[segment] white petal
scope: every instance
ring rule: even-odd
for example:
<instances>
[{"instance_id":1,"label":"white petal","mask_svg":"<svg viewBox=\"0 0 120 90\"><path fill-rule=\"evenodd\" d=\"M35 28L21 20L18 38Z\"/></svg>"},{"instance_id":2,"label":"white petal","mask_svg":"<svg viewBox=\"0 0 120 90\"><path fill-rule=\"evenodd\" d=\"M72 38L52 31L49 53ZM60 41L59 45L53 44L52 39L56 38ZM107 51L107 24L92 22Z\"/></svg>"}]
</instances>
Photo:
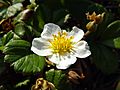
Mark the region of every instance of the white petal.
<instances>
[{"instance_id":1,"label":"white petal","mask_svg":"<svg viewBox=\"0 0 120 90\"><path fill-rule=\"evenodd\" d=\"M83 30L78 28L75 26L74 25L73 29L69 34L69 36L73 36L74 38L73 37L73 42L77 42L83 38L84 34Z\"/></svg>"},{"instance_id":2,"label":"white petal","mask_svg":"<svg viewBox=\"0 0 120 90\"><path fill-rule=\"evenodd\" d=\"M34 38L32 42L32 45L31 50L36 54L40 56L45 56L52 55L52 53L51 49L48 48L50 43L46 40L42 38Z\"/></svg>"},{"instance_id":3,"label":"white petal","mask_svg":"<svg viewBox=\"0 0 120 90\"><path fill-rule=\"evenodd\" d=\"M91 56L91 51L90 53L89 47L86 41L82 41L78 42L74 47L76 48L74 48L75 52L75 56L79 58L85 58L89 56L90 54Z\"/></svg>"},{"instance_id":4,"label":"white petal","mask_svg":"<svg viewBox=\"0 0 120 90\"><path fill-rule=\"evenodd\" d=\"M58 64L55 66L59 69L67 69L67 68L71 66L69 65L65 66L67 65L62 65Z\"/></svg>"},{"instance_id":5,"label":"white petal","mask_svg":"<svg viewBox=\"0 0 120 90\"><path fill-rule=\"evenodd\" d=\"M53 34L58 34L58 32L61 32L61 28L57 25L52 23L49 23L45 25L42 33L41 32L41 36L42 38L51 39Z\"/></svg>"},{"instance_id":6,"label":"white petal","mask_svg":"<svg viewBox=\"0 0 120 90\"><path fill-rule=\"evenodd\" d=\"M61 56L60 58L60 62L55 66L59 69L67 69L70 65L75 63L77 59L76 57L71 55L66 55L68 56Z\"/></svg>"},{"instance_id":7,"label":"white petal","mask_svg":"<svg viewBox=\"0 0 120 90\"><path fill-rule=\"evenodd\" d=\"M58 64L60 62L60 58L59 54L55 54L48 56L48 60L56 64Z\"/></svg>"}]
</instances>

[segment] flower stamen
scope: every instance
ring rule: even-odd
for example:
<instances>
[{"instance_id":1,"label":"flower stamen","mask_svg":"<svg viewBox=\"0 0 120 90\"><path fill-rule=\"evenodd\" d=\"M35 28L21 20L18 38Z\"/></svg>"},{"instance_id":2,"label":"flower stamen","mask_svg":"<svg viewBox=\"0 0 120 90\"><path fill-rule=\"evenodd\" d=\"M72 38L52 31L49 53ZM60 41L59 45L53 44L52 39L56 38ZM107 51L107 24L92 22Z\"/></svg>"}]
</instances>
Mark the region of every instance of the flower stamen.
<instances>
[{"instance_id":1,"label":"flower stamen","mask_svg":"<svg viewBox=\"0 0 120 90\"><path fill-rule=\"evenodd\" d=\"M67 37L67 33L65 32L58 32L58 34L56 35L53 34L53 40L49 40L50 44L51 44L50 47L53 51L53 53L60 53L58 54L62 55L66 53L70 53L72 50L74 43L73 44L72 40L74 37L73 36Z\"/></svg>"}]
</instances>

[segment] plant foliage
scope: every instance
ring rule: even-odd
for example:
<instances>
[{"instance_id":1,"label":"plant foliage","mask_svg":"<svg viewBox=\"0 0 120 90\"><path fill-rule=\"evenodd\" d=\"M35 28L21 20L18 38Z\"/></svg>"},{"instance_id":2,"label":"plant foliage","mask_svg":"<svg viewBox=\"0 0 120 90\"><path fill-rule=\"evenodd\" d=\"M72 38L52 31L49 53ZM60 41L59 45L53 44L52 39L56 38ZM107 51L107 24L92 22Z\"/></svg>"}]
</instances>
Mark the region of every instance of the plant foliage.
<instances>
[{"instance_id":1,"label":"plant foliage","mask_svg":"<svg viewBox=\"0 0 120 90\"><path fill-rule=\"evenodd\" d=\"M51 83L55 86L56 90L113 90L119 90L119 80L120 72L119 74L120 47L120 16L119 0L115 0L111 1L107 0L103 1L99 0L0 0L0 79L1 77L0 84L0 90L29 90L35 82L37 78L44 78L47 82ZM31 51L32 40L37 37L40 37L44 27L46 23L54 23L58 25L63 29L70 31L73 26L76 26L84 30L85 36L83 39L87 41L89 46L90 46L90 50L92 54L87 58L81 59L80 63L77 62L65 70L58 70L53 63L49 62L48 58L43 56L39 56L35 54ZM88 29L86 25L94 21L89 20L86 16L89 11L90 16L94 11L98 16L104 13L103 17L98 17L100 18L99 23L89 24L92 30ZM43 82L43 88L48 86ZM72 70L75 73L68 73ZM43 90L41 89L35 89L38 90ZM101 78L101 80L98 79ZM37 87L40 88L42 87Z\"/></svg>"}]
</instances>

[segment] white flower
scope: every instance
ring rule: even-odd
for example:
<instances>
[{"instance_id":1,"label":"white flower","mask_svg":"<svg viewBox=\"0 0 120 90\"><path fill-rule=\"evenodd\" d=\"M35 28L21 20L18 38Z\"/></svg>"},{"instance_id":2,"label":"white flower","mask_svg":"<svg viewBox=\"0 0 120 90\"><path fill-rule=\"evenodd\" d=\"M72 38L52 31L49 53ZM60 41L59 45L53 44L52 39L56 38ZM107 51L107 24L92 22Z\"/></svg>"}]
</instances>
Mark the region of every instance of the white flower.
<instances>
[{"instance_id":1,"label":"white flower","mask_svg":"<svg viewBox=\"0 0 120 90\"><path fill-rule=\"evenodd\" d=\"M84 35L84 34L83 30L80 29L74 26L72 31L70 32L66 32L65 30L61 30L61 28L59 26L52 23L49 23L45 25L42 34L41 32L41 37L39 38L34 38L32 44L31 50L36 54L40 56L47 56L49 60L55 64L58 69L65 69L69 67L70 65L75 63L77 59L76 57L80 58L84 58L88 57L91 53L89 49L89 47L86 41L80 39L82 39Z\"/></svg>"}]
</instances>

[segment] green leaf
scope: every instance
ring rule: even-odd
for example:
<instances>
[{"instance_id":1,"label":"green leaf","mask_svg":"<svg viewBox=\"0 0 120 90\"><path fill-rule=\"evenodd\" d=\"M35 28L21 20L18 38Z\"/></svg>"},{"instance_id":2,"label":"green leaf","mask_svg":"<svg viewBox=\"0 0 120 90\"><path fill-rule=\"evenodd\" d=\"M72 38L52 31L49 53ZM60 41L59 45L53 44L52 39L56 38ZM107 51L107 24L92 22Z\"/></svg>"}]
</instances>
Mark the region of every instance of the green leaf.
<instances>
[{"instance_id":1,"label":"green leaf","mask_svg":"<svg viewBox=\"0 0 120 90\"><path fill-rule=\"evenodd\" d=\"M50 82L51 82L55 85L58 90L72 90L72 89L69 83L65 82L67 81L67 79L65 75L61 70L56 70L52 69L46 72L46 79Z\"/></svg>"},{"instance_id":2,"label":"green leaf","mask_svg":"<svg viewBox=\"0 0 120 90\"><path fill-rule=\"evenodd\" d=\"M30 43L24 40L11 40L10 42L6 44L6 47L30 47L32 45Z\"/></svg>"},{"instance_id":3,"label":"green leaf","mask_svg":"<svg viewBox=\"0 0 120 90\"><path fill-rule=\"evenodd\" d=\"M49 81L54 83L56 87L57 85L58 87L58 83L59 84L62 73L62 71L60 70L56 70L52 69L47 72L46 73L46 79Z\"/></svg>"},{"instance_id":4,"label":"green leaf","mask_svg":"<svg viewBox=\"0 0 120 90\"><path fill-rule=\"evenodd\" d=\"M12 31L9 31L8 33L3 36L2 40L2 44L5 45L6 44L13 38L14 34Z\"/></svg>"},{"instance_id":5,"label":"green leaf","mask_svg":"<svg viewBox=\"0 0 120 90\"><path fill-rule=\"evenodd\" d=\"M27 83L31 81L28 79L26 80L25 80L21 82L20 82L14 86L17 88L20 87L24 85L25 85L29 84Z\"/></svg>"},{"instance_id":6,"label":"green leaf","mask_svg":"<svg viewBox=\"0 0 120 90\"><path fill-rule=\"evenodd\" d=\"M14 29L15 34L19 36L21 39L26 39L24 40L31 41L33 38L32 39L33 35L33 31L32 33L33 29L32 26L26 24L26 23L20 22L22 23L18 23L15 27L15 31Z\"/></svg>"},{"instance_id":7,"label":"green leaf","mask_svg":"<svg viewBox=\"0 0 120 90\"><path fill-rule=\"evenodd\" d=\"M101 40L104 40L116 38L120 36L120 20L116 20L118 21L115 21L108 25L106 29L101 38L103 39Z\"/></svg>"},{"instance_id":8,"label":"green leaf","mask_svg":"<svg viewBox=\"0 0 120 90\"><path fill-rule=\"evenodd\" d=\"M30 43L24 40L11 40L11 41L7 43L3 51L5 54L19 55L24 55L25 53L25 55L31 52L30 51L29 49L31 45Z\"/></svg>"},{"instance_id":9,"label":"green leaf","mask_svg":"<svg viewBox=\"0 0 120 90\"><path fill-rule=\"evenodd\" d=\"M5 46L0 46L0 51L3 51L4 47Z\"/></svg>"},{"instance_id":10,"label":"green leaf","mask_svg":"<svg viewBox=\"0 0 120 90\"><path fill-rule=\"evenodd\" d=\"M53 69L52 69L47 72L46 73L46 78L49 82L53 82L54 78L54 76L55 72L54 74L55 70Z\"/></svg>"},{"instance_id":11,"label":"green leaf","mask_svg":"<svg viewBox=\"0 0 120 90\"><path fill-rule=\"evenodd\" d=\"M114 48L120 49L120 37L117 38L108 40L106 40L102 42L103 44L108 46Z\"/></svg>"},{"instance_id":12,"label":"green leaf","mask_svg":"<svg viewBox=\"0 0 120 90\"><path fill-rule=\"evenodd\" d=\"M22 10L23 6L22 3L19 3L15 4L11 6L9 6L5 15L6 18L8 18L15 15L18 11Z\"/></svg>"},{"instance_id":13,"label":"green leaf","mask_svg":"<svg viewBox=\"0 0 120 90\"><path fill-rule=\"evenodd\" d=\"M20 3L24 2L26 0L12 0L13 4Z\"/></svg>"},{"instance_id":14,"label":"green leaf","mask_svg":"<svg viewBox=\"0 0 120 90\"><path fill-rule=\"evenodd\" d=\"M22 40L12 40L6 44L3 50L4 53L8 55L5 55L4 59L6 63L7 62L11 62L11 63L23 57L24 56L29 54L30 52L31 54L30 47L31 46L29 42Z\"/></svg>"},{"instance_id":15,"label":"green leaf","mask_svg":"<svg viewBox=\"0 0 120 90\"><path fill-rule=\"evenodd\" d=\"M4 60L5 62L12 63L16 61L26 55L20 55L22 54L18 55L13 55L7 54L9 55L5 55Z\"/></svg>"},{"instance_id":16,"label":"green leaf","mask_svg":"<svg viewBox=\"0 0 120 90\"><path fill-rule=\"evenodd\" d=\"M93 61L100 70L105 73L108 74L114 73L117 69L118 67L118 63L117 58L115 54L112 50L111 48L106 47L102 45L97 44L93 44L93 46L91 46L91 50L93 59Z\"/></svg>"},{"instance_id":17,"label":"green leaf","mask_svg":"<svg viewBox=\"0 0 120 90\"><path fill-rule=\"evenodd\" d=\"M0 46L2 46L2 39L1 41L2 38L0 36Z\"/></svg>"},{"instance_id":18,"label":"green leaf","mask_svg":"<svg viewBox=\"0 0 120 90\"><path fill-rule=\"evenodd\" d=\"M2 41L0 37L0 51L3 51L4 47L2 44Z\"/></svg>"},{"instance_id":19,"label":"green leaf","mask_svg":"<svg viewBox=\"0 0 120 90\"><path fill-rule=\"evenodd\" d=\"M36 9L36 12L35 12L34 22L33 22L35 26L35 27L38 27L36 28L38 31L40 31L38 29L43 29L45 23L45 21L44 21L46 19L44 18L44 10L43 10L43 7L39 5L38 8ZM37 29L37 28L39 28Z\"/></svg>"},{"instance_id":20,"label":"green leaf","mask_svg":"<svg viewBox=\"0 0 120 90\"><path fill-rule=\"evenodd\" d=\"M40 56L34 54L30 54L30 55L25 56L21 58L12 64L13 66L14 64L14 69L17 71L21 71L27 73L29 73L33 72L34 73L42 71L45 65L45 58L44 57L40 57Z\"/></svg>"},{"instance_id":21,"label":"green leaf","mask_svg":"<svg viewBox=\"0 0 120 90\"><path fill-rule=\"evenodd\" d=\"M6 8L1 8L0 11L0 20L2 20L3 19L5 14L7 10Z\"/></svg>"},{"instance_id":22,"label":"green leaf","mask_svg":"<svg viewBox=\"0 0 120 90\"><path fill-rule=\"evenodd\" d=\"M43 69L45 65L45 61L44 57L41 57L34 54L31 54L31 53L30 49L31 45L30 43L24 40L12 40L10 41L6 44L4 50L2 51L6 54L4 58L4 61L7 62L11 63L11 65L13 65L15 70L17 71L21 71L27 73L32 73L39 72Z\"/></svg>"},{"instance_id":23,"label":"green leaf","mask_svg":"<svg viewBox=\"0 0 120 90\"><path fill-rule=\"evenodd\" d=\"M62 78L64 75L63 73L62 75L62 71L58 70L56 70L54 74L54 83L58 88L60 83L62 79Z\"/></svg>"},{"instance_id":24,"label":"green leaf","mask_svg":"<svg viewBox=\"0 0 120 90\"><path fill-rule=\"evenodd\" d=\"M18 35L18 36L23 37L25 33L25 25L22 23L20 23L16 25L15 28L14 32Z\"/></svg>"}]
</instances>

